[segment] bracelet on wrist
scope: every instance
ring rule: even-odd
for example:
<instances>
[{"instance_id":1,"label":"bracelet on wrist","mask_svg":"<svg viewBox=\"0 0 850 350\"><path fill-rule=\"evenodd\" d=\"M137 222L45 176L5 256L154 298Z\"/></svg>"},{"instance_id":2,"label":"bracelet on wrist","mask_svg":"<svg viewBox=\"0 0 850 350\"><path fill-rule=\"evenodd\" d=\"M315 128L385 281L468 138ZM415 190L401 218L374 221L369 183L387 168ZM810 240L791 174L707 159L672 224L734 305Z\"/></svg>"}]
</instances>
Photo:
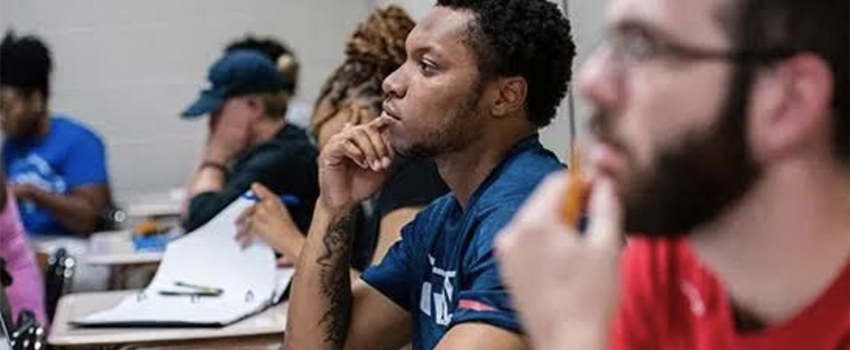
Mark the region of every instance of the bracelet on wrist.
<instances>
[{"instance_id":1,"label":"bracelet on wrist","mask_svg":"<svg viewBox=\"0 0 850 350\"><path fill-rule=\"evenodd\" d=\"M199 169L202 169L207 168L214 169L219 171L223 174L225 174L229 173L229 168L224 164L220 162L215 161L205 160L200 164Z\"/></svg>"}]
</instances>

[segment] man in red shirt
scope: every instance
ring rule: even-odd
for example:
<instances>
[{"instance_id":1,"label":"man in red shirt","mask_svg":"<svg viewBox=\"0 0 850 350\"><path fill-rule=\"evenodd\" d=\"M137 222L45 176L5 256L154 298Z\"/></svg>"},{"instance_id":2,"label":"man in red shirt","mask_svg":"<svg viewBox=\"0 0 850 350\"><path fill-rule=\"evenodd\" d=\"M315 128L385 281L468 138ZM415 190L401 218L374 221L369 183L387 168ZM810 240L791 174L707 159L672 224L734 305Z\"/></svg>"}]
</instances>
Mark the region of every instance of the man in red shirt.
<instances>
[{"instance_id":1,"label":"man in red shirt","mask_svg":"<svg viewBox=\"0 0 850 350\"><path fill-rule=\"evenodd\" d=\"M596 139L589 153L591 188L588 229L579 235L559 218L568 176L562 173L546 181L501 236L496 246L503 274L535 349L747 349L830 350L850 348L850 209L848 53L848 0L613 0L607 15L608 41L583 67L577 88L596 110L592 122ZM636 233L621 252L623 231Z\"/></svg>"}]
</instances>

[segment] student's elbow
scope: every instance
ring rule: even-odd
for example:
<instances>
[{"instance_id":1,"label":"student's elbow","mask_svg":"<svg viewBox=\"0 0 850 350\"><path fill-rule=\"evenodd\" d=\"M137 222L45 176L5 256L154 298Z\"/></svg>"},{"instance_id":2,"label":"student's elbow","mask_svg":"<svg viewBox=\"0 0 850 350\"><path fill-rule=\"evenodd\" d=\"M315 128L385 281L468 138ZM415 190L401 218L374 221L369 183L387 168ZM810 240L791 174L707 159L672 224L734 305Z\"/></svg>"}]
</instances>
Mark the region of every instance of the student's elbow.
<instances>
[{"instance_id":1,"label":"student's elbow","mask_svg":"<svg viewBox=\"0 0 850 350\"><path fill-rule=\"evenodd\" d=\"M104 221L102 214L106 209L107 211L106 205L90 205L85 210L81 210L78 214L74 216L69 224L71 230L80 235L87 236L95 232L101 228Z\"/></svg>"},{"instance_id":2,"label":"student's elbow","mask_svg":"<svg viewBox=\"0 0 850 350\"><path fill-rule=\"evenodd\" d=\"M70 229L77 234L87 236L97 231L100 226L101 219L99 214L96 210L92 212L83 214L75 217L74 221L70 223L69 228Z\"/></svg>"}]
</instances>

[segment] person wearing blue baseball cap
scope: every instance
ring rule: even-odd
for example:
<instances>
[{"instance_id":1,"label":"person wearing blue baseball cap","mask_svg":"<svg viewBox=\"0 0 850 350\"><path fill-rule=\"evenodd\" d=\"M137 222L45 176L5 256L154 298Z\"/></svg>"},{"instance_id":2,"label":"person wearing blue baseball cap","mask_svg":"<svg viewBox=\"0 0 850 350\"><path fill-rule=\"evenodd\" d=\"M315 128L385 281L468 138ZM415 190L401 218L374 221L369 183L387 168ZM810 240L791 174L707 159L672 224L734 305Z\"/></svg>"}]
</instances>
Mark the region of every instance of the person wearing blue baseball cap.
<instances>
[{"instance_id":1,"label":"person wearing blue baseball cap","mask_svg":"<svg viewBox=\"0 0 850 350\"><path fill-rule=\"evenodd\" d=\"M298 227L306 230L311 220L315 200L318 195L316 149L303 129L286 124L285 117L287 109L287 93L292 85L280 74L272 61L262 54L253 50L234 50L227 53L213 64L208 71L208 83L199 96L182 114L182 118L191 120L209 115L207 142L188 187L189 200L183 220L183 228L189 232L203 225L248 189L254 181L260 183L277 193L298 198L300 203L289 208Z\"/></svg>"},{"instance_id":2,"label":"person wearing blue baseball cap","mask_svg":"<svg viewBox=\"0 0 850 350\"><path fill-rule=\"evenodd\" d=\"M257 36L252 34L248 34L229 43L224 50L227 53L237 50L254 50L264 54L267 57L274 62L278 71L290 84L287 90L288 96L286 119L287 123L309 131L311 121L312 107L296 99L297 89L299 80L300 62L298 56L291 47L288 46L283 42L271 36Z\"/></svg>"}]
</instances>

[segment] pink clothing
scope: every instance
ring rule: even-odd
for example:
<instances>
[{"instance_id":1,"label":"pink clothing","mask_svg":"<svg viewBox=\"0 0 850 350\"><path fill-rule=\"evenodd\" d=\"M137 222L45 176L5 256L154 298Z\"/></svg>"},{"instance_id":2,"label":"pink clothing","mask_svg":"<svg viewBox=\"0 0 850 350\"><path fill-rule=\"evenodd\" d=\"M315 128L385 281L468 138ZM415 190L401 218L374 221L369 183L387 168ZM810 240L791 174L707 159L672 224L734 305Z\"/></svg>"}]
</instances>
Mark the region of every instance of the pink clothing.
<instances>
[{"instance_id":1,"label":"pink clothing","mask_svg":"<svg viewBox=\"0 0 850 350\"><path fill-rule=\"evenodd\" d=\"M13 283L6 290L13 314L13 319L17 319L17 315L23 310L30 310L35 314L38 321L42 324L46 324L45 301L44 285L40 269L37 265L33 252L27 242L23 227L20 220L16 203L11 193L7 193L7 201L5 209L0 214L0 255L6 262L6 267L13 279Z\"/></svg>"}]
</instances>

